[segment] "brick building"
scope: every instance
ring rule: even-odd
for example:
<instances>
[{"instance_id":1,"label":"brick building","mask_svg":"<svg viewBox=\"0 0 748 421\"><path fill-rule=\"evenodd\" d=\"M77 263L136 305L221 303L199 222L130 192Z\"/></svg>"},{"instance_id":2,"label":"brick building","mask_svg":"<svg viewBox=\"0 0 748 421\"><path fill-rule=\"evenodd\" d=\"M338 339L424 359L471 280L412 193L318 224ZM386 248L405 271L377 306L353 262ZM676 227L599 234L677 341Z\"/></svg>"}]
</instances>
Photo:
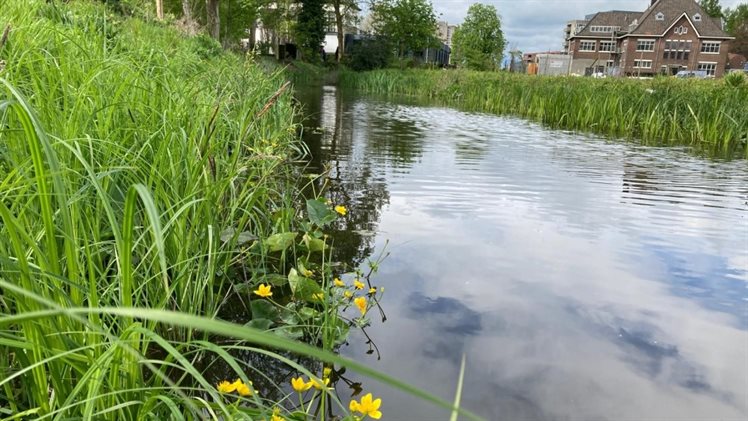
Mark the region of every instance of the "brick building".
<instances>
[{"instance_id":1,"label":"brick building","mask_svg":"<svg viewBox=\"0 0 748 421\"><path fill-rule=\"evenodd\" d=\"M695 0L652 0L649 8L643 12L629 11L617 11L599 12L593 16L583 30L570 38L570 51L573 57L569 73L588 75L597 73L628 76L652 76L656 74L673 75L682 70L703 71L709 76L722 77L726 66L730 37L723 29L720 19L709 17Z\"/></svg>"}]
</instances>

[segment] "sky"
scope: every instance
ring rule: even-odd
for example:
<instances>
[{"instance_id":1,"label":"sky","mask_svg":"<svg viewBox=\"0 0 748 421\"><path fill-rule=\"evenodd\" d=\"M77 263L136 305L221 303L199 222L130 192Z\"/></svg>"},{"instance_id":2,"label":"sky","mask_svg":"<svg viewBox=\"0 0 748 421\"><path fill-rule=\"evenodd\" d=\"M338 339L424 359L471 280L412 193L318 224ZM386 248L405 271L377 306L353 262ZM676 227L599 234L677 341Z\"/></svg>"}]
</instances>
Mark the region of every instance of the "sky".
<instances>
[{"instance_id":1,"label":"sky","mask_svg":"<svg viewBox=\"0 0 748 421\"><path fill-rule=\"evenodd\" d=\"M445 20L451 24L460 24L464 18L470 5L477 2L495 6L502 19L502 27L507 44L507 50L517 48L524 52L537 52L553 50L562 50L563 32L566 22L575 19L583 19L585 15L608 10L624 10L643 11L650 5L650 0L432 0L436 12L439 20ZM740 4L745 4L747 0L721 0L720 5L733 8Z\"/></svg>"}]
</instances>

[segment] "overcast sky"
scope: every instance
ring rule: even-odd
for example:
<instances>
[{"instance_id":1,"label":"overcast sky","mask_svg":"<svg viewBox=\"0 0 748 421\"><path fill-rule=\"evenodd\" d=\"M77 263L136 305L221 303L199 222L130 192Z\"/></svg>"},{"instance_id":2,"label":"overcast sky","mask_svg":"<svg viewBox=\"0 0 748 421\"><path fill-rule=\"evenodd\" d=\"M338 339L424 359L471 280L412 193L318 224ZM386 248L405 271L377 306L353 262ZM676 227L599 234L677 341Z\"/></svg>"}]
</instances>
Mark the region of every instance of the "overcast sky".
<instances>
[{"instance_id":1,"label":"overcast sky","mask_svg":"<svg viewBox=\"0 0 748 421\"><path fill-rule=\"evenodd\" d=\"M507 43L507 50L517 48L524 52L562 50L563 32L566 22L573 19L583 19L585 15L608 10L624 10L643 11L650 5L650 0L476 0L431 0L440 20L445 20L452 24L460 24L464 18L470 5L477 2L495 6L502 19L502 27ZM721 0L720 5L733 8L742 3L746 3L746 0Z\"/></svg>"}]
</instances>

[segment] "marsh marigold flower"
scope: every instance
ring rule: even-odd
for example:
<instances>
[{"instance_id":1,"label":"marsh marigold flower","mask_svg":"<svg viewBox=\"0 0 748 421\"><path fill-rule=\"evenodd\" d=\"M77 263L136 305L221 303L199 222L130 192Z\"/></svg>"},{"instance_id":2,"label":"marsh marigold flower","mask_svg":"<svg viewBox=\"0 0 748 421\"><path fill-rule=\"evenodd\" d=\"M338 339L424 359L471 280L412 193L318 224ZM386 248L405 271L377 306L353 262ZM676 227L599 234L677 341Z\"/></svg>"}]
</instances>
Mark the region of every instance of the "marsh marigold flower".
<instances>
[{"instance_id":1,"label":"marsh marigold flower","mask_svg":"<svg viewBox=\"0 0 748 421\"><path fill-rule=\"evenodd\" d=\"M271 287L270 285L260 284L257 290L252 291L257 295L264 298L270 297L274 294L271 291Z\"/></svg>"},{"instance_id":2,"label":"marsh marigold flower","mask_svg":"<svg viewBox=\"0 0 748 421\"><path fill-rule=\"evenodd\" d=\"M354 281L354 287L359 290L363 289L365 286L364 284L357 279L355 280Z\"/></svg>"},{"instance_id":3,"label":"marsh marigold flower","mask_svg":"<svg viewBox=\"0 0 748 421\"><path fill-rule=\"evenodd\" d=\"M244 397L249 396L251 396L253 392L252 391L249 386L243 383L241 383L237 388L236 390L238 394Z\"/></svg>"},{"instance_id":4,"label":"marsh marigold flower","mask_svg":"<svg viewBox=\"0 0 748 421\"><path fill-rule=\"evenodd\" d=\"M294 390L300 393L303 392L307 391L313 385L310 383L308 383L303 380L303 377L299 377L297 378L292 378L291 383L292 386Z\"/></svg>"},{"instance_id":5,"label":"marsh marigold flower","mask_svg":"<svg viewBox=\"0 0 748 421\"><path fill-rule=\"evenodd\" d=\"M376 287L373 287L369 289L369 294L375 294L377 291Z\"/></svg>"},{"instance_id":6,"label":"marsh marigold flower","mask_svg":"<svg viewBox=\"0 0 748 421\"><path fill-rule=\"evenodd\" d=\"M236 384L234 383L230 383L227 381L221 381L217 386L217 390L222 393L231 393L235 391L236 389Z\"/></svg>"},{"instance_id":7,"label":"marsh marigold flower","mask_svg":"<svg viewBox=\"0 0 748 421\"><path fill-rule=\"evenodd\" d=\"M367 308L367 302L366 298L362 297L357 297L359 298L354 299L354 302L356 306L357 306L363 316L366 312Z\"/></svg>"},{"instance_id":8,"label":"marsh marigold flower","mask_svg":"<svg viewBox=\"0 0 748 421\"><path fill-rule=\"evenodd\" d=\"M345 216L347 213L347 209L344 207L346 206L338 205L334 207L335 212L336 212L342 216Z\"/></svg>"},{"instance_id":9,"label":"marsh marigold flower","mask_svg":"<svg viewBox=\"0 0 748 421\"><path fill-rule=\"evenodd\" d=\"M349 407L350 410L361 414L364 416L368 416L374 419L378 419L381 418L382 414L379 410L381 403L381 397L374 400L372 394L368 393L367 395L363 396L360 403L355 400L351 400Z\"/></svg>"},{"instance_id":10,"label":"marsh marigold flower","mask_svg":"<svg viewBox=\"0 0 748 421\"><path fill-rule=\"evenodd\" d=\"M344 293L344 297L349 299L353 297L353 293L350 291L345 291Z\"/></svg>"},{"instance_id":11,"label":"marsh marigold flower","mask_svg":"<svg viewBox=\"0 0 748 421\"><path fill-rule=\"evenodd\" d=\"M311 378L309 379L311 380L307 383L312 387L313 387L318 390L322 390L323 386L322 384L315 379ZM324 378L323 381L324 382L324 386L328 386L330 379L328 378Z\"/></svg>"},{"instance_id":12,"label":"marsh marigold flower","mask_svg":"<svg viewBox=\"0 0 748 421\"><path fill-rule=\"evenodd\" d=\"M333 282L335 286L340 287L345 287L345 283L341 280L338 278L334 278L334 280Z\"/></svg>"},{"instance_id":13,"label":"marsh marigold flower","mask_svg":"<svg viewBox=\"0 0 748 421\"><path fill-rule=\"evenodd\" d=\"M273 414L271 418L271 421L285 421L285 419L279 415L275 414Z\"/></svg>"}]
</instances>

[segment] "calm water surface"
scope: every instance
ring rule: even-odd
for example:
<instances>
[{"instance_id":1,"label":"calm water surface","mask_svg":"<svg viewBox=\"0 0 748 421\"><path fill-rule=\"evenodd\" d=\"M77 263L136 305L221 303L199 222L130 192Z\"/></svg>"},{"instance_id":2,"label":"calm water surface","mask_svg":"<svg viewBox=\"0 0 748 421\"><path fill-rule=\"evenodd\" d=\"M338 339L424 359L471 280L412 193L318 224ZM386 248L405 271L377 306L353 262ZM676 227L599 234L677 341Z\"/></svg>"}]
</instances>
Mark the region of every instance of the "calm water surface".
<instances>
[{"instance_id":1,"label":"calm water surface","mask_svg":"<svg viewBox=\"0 0 748 421\"><path fill-rule=\"evenodd\" d=\"M368 332L382 353L379 361L362 339L355 336L343 353L451 401L463 353L467 358L463 406L492 420L746 420L748 409L748 162L711 162L677 150L609 142L595 137L554 131L517 119L351 97L328 87L298 94L310 116L304 125L314 170L331 167L330 197L349 206L345 233L336 239L343 260L361 262L386 248L391 253L372 282L387 289L382 303L389 319L383 324L376 319ZM447 420L446 412L364 378L364 389L382 397L384 420Z\"/></svg>"}]
</instances>

